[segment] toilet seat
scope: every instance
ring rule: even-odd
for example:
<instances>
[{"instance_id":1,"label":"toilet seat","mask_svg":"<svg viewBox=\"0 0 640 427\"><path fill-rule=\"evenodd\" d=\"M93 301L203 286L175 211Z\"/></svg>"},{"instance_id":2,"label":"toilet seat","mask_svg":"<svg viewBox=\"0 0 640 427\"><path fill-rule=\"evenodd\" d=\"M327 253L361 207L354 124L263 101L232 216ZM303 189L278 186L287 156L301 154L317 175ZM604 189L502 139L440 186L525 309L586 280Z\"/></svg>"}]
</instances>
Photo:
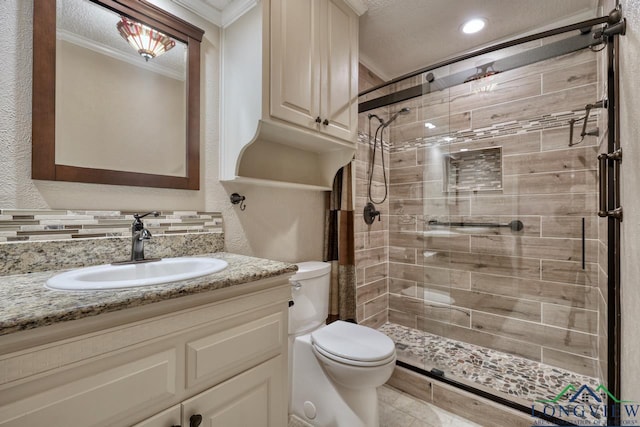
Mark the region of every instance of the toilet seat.
<instances>
[{"instance_id":1,"label":"toilet seat","mask_svg":"<svg viewBox=\"0 0 640 427\"><path fill-rule=\"evenodd\" d=\"M314 348L317 352L334 361L354 366L378 366L386 364L395 360L395 346L392 340L384 334L374 329L351 323L341 321L337 321L311 333L311 341Z\"/></svg>"}]
</instances>

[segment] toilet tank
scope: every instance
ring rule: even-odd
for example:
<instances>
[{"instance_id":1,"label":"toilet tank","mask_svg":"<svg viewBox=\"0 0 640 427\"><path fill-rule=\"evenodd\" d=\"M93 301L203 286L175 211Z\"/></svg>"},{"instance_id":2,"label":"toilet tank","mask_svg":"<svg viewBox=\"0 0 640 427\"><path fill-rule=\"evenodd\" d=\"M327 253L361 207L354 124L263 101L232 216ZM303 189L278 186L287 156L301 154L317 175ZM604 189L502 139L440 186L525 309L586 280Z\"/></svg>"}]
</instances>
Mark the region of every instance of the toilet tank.
<instances>
[{"instance_id":1,"label":"toilet tank","mask_svg":"<svg viewBox=\"0 0 640 427\"><path fill-rule=\"evenodd\" d=\"M312 261L308 262L297 263L298 271L290 280L291 285L292 297L294 303L289 310L289 334L303 334L311 331L324 324L328 316L331 263Z\"/></svg>"}]
</instances>

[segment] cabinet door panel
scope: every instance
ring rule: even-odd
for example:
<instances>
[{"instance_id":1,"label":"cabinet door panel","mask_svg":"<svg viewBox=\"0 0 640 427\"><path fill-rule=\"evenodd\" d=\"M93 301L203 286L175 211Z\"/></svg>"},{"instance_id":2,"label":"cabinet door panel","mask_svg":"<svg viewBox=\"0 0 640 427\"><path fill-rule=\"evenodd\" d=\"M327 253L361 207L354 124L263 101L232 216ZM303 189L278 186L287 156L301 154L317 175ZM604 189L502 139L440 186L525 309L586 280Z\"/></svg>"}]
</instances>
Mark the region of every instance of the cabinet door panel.
<instances>
[{"instance_id":1,"label":"cabinet door panel","mask_svg":"<svg viewBox=\"0 0 640 427\"><path fill-rule=\"evenodd\" d=\"M287 408L282 356L278 356L228 380L184 402L182 409L183 418L182 425L188 427L190 418L195 415L202 415L202 427L281 427L287 425Z\"/></svg>"},{"instance_id":2,"label":"cabinet door panel","mask_svg":"<svg viewBox=\"0 0 640 427\"><path fill-rule=\"evenodd\" d=\"M176 350L167 350L123 365L113 369L106 370L76 381L65 384L4 406L0 408L0 426L6 427L43 426L99 426L114 425L108 421L119 414L139 408L144 409L148 404L174 396L176 391ZM102 362L98 361L96 365L98 370Z\"/></svg>"},{"instance_id":3,"label":"cabinet door panel","mask_svg":"<svg viewBox=\"0 0 640 427\"><path fill-rule=\"evenodd\" d=\"M319 10L318 0L273 0L271 8L271 104L270 108L272 116L306 127L313 128L317 127L315 120L319 115L319 98L320 76L319 50L317 37L318 31L317 27Z\"/></svg>"},{"instance_id":4,"label":"cabinet door panel","mask_svg":"<svg viewBox=\"0 0 640 427\"><path fill-rule=\"evenodd\" d=\"M336 137L343 139L355 141L357 122L358 53L358 20L355 14L340 0L326 0L326 7L322 8L321 35L321 52L322 64L321 115L328 119L329 124L321 127L324 132Z\"/></svg>"},{"instance_id":5,"label":"cabinet door panel","mask_svg":"<svg viewBox=\"0 0 640 427\"><path fill-rule=\"evenodd\" d=\"M166 427L179 426L181 419L181 405L176 405L141 422L132 426L133 427Z\"/></svg>"}]
</instances>

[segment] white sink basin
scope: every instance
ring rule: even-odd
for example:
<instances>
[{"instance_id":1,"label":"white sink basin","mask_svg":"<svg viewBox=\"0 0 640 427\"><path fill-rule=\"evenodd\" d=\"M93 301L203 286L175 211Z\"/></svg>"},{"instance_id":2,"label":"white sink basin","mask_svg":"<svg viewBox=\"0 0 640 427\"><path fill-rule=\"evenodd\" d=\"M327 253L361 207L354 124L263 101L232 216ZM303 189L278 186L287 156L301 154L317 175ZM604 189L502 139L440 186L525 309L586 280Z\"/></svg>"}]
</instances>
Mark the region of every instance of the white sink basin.
<instances>
[{"instance_id":1,"label":"white sink basin","mask_svg":"<svg viewBox=\"0 0 640 427\"><path fill-rule=\"evenodd\" d=\"M108 265L102 265L78 269L59 274L47 280L45 287L52 289L63 290L99 290L146 286L161 284L195 278L218 272L223 270L229 265L226 261L214 258L182 257L180 258L169 258L158 261L132 264Z\"/></svg>"}]
</instances>

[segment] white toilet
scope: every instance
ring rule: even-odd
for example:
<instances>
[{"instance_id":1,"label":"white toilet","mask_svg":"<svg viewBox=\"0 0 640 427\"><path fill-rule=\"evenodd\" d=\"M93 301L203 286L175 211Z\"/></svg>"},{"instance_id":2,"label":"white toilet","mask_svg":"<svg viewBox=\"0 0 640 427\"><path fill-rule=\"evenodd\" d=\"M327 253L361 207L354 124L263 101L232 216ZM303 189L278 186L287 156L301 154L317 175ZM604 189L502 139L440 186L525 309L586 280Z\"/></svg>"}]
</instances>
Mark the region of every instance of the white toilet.
<instances>
[{"instance_id":1,"label":"white toilet","mask_svg":"<svg viewBox=\"0 0 640 427\"><path fill-rule=\"evenodd\" d=\"M378 427L378 405L376 388L385 383L392 374L396 359L395 345L391 339L379 331L360 325L339 321L325 325L328 312L330 277L330 264L322 262L303 262L298 265L298 272L291 278L293 302L289 312L289 352L290 412L314 426L321 427Z\"/></svg>"}]
</instances>

